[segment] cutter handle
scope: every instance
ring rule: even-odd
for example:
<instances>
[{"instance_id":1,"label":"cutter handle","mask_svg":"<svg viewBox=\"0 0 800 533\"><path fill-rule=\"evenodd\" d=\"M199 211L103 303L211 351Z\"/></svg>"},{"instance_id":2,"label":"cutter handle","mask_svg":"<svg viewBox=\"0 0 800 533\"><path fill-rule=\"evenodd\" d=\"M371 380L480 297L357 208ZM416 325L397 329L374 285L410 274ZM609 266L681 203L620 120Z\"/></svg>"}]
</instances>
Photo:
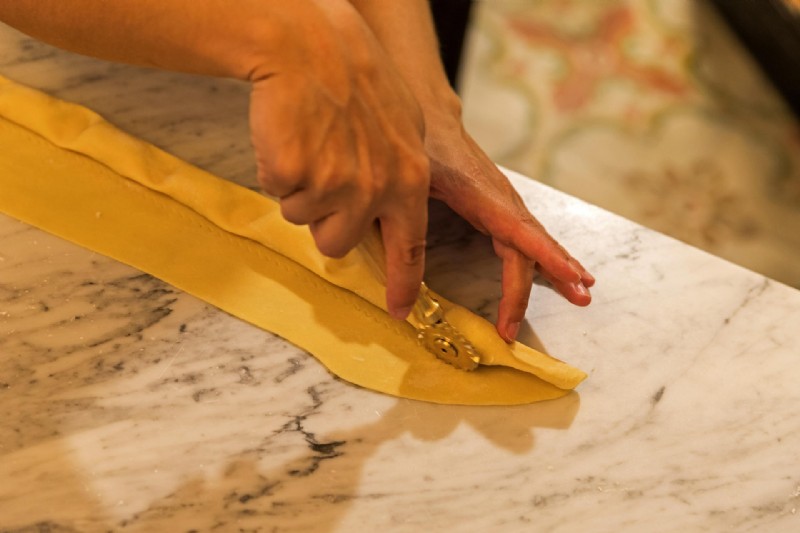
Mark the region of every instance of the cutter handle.
<instances>
[{"instance_id":1,"label":"cutter handle","mask_svg":"<svg viewBox=\"0 0 800 533\"><path fill-rule=\"evenodd\" d=\"M442 321L444 317L440 304L430 296L429 290L426 284L422 281L420 291L414 306L414 314L417 320L426 326L430 326Z\"/></svg>"}]
</instances>

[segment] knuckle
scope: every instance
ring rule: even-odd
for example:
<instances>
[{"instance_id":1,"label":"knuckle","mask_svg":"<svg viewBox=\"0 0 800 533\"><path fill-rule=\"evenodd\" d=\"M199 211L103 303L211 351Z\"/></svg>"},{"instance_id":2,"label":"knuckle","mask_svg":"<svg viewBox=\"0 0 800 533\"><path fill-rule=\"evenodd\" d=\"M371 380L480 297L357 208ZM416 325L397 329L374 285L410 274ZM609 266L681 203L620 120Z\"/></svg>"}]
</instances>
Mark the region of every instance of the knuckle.
<instances>
[{"instance_id":1,"label":"knuckle","mask_svg":"<svg viewBox=\"0 0 800 533\"><path fill-rule=\"evenodd\" d=\"M271 193L275 192L277 196L285 195L288 191L296 189L302 184L305 171L305 166L301 158L295 157L291 155L278 155L258 165L258 180L260 185L266 192Z\"/></svg>"},{"instance_id":2,"label":"knuckle","mask_svg":"<svg viewBox=\"0 0 800 533\"><path fill-rule=\"evenodd\" d=\"M534 231L544 234L548 239L554 242L555 241L549 234L539 220L534 217L526 208L519 214L518 219L521 224L528 227Z\"/></svg>"},{"instance_id":3,"label":"knuckle","mask_svg":"<svg viewBox=\"0 0 800 533\"><path fill-rule=\"evenodd\" d=\"M335 198L350 198L356 194L357 184L355 177L346 173L338 174L334 173L327 176L315 179L315 188L318 192L318 199L337 197Z\"/></svg>"},{"instance_id":4,"label":"knuckle","mask_svg":"<svg viewBox=\"0 0 800 533\"><path fill-rule=\"evenodd\" d=\"M352 249L353 245L345 240L329 237L316 230L311 231L318 249L324 256L336 259L341 259Z\"/></svg>"},{"instance_id":5,"label":"knuckle","mask_svg":"<svg viewBox=\"0 0 800 533\"><path fill-rule=\"evenodd\" d=\"M287 191L286 187L278 184L271 177L267 176L268 177L259 177L258 183L262 191L273 198L278 199L286 195Z\"/></svg>"},{"instance_id":6,"label":"knuckle","mask_svg":"<svg viewBox=\"0 0 800 533\"><path fill-rule=\"evenodd\" d=\"M270 161L270 168L273 173L284 178L289 179L298 177L302 172L304 167L303 158L297 149L284 149L273 155Z\"/></svg>"},{"instance_id":7,"label":"knuckle","mask_svg":"<svg viewBox=\"0 0 800 533\"><path fill-rule=\"evenodd\" d=\"M366 179L359 180L353 188L357 190L357 194L369 202L376 201L384 196L389 190L389 184L391 183L390 172L385 168L381 166L375 166L370 170L369 175Z\"/></svg>"},{"instance_id":8,"label":"knuckle","mask_svg":"<svg viewBox=\"0 0 800 533\"><path fill-rule=\"evenodd\" d=\"M430 180L430 171L429 173L430 164L427 156L420 154L415 154L407 157L403 173L403 180L409 189L416 190L427 190Z\"/></svg>"},{"instance_id":9,"label":"knuckle","mask_svg":"<svg viewBox=\"0 0 800 533\"><path fill-rule=\"evenodd\" d=\"M426 245L424 241L420 242L407 244L400 248L396 256L396 260L401 264L408 267L414 267L423 263L425 257Z\"/></svg>"},{"instance_id":10,"label":"knuckle","mask_svg":"<svg viewBox=\"0 0 800 533\"><path fill-rule=\"evenodd\" d=\"M335 259L341 259L358 243L352 242L352 239L339 235L335 235L325 229L325 225L319 226L311 224L311 234L314 238L314 242L322 255Z\"/></svg>"},{"instance_id":11,"label":"knuckle","mask_svg":"<svg viewBox=\"0 0 800 533\"><path fill-rule=\"evenodd\" d=\"M298 225L304 225L309 223L310 221L306 215L305 217L304 211L295 205L289 204L286 202L281 202L280 205L282 215L284 219L293 224Z\"/></svg>"}]
</instances>

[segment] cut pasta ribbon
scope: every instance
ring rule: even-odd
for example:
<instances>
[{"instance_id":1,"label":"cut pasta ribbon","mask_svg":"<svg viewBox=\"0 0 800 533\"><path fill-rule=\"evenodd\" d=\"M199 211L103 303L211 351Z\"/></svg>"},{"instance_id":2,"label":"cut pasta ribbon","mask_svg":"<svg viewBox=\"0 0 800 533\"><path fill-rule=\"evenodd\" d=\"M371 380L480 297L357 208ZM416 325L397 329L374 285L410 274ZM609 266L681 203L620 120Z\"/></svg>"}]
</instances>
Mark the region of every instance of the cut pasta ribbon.
<instances>
[{"instance_id":1,"label":"cut pasta ribbon","mask_svg":"<svg viewBox=\"0 0 800 533\"><path fill-rule=\"evenodd\" d=\"M442 363L417 343L415 329L409 324L392 320L384 309L385 289L356 250L341 260L326 259L317 251L307 229L283 221L277 202L207 173L113 127L92 111L54 98L0 77L0 211L65 239L145 271L229 313L276 334L310 352L333 373L347 381L382 393L438 403L495 405L527 403L561 397L587 377L581 370L520 344L506 345L487 321L438 296L448 321L470 339L488 364L517 366L484 366L467 373Z\"/></svg>"}]
</instances>

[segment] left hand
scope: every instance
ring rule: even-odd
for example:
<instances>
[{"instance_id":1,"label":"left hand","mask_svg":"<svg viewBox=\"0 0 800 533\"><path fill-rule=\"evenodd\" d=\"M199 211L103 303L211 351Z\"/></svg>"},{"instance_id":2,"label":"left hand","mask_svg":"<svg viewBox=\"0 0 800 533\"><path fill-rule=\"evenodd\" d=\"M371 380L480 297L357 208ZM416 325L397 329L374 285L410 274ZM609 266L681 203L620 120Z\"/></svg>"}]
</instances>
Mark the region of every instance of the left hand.
<instances>
[{"instance_id":1,"label":"left hand","mask_svg":"<svg viewBox=\"0 0 800 533\"><path fill-rule=\"evenodd\" d=\"M303 21L315 20L314 32L297 33L299 44L282 49L284 69L254 77L251 96L251 128L260 184L266 193L279 198L283 217L293 224L308 225L317 247L325 256L341 257L358 244L378 220L385 248L386 308L395 318L405 319L413 307L423 278L429 185L429 167L423 141L424 127L422 111L407 85L357 12L346 1L314 0Z\"/></svg>"},{"instance_id":2,"label":"left hand","mask_svg":"<svg viewBox=\"0 0 800 533\"><path fill-rule=\"evenodd\" d=\"M530 212L509 181L462 127L459 120L451 126L432 124L426 119L426 150L430 159L431 171L431 196L443 201L478 230L492 238L494 249L503 262L502 293L496 326L500 335L510 342L515 339L527 307L535 272L539 272L571 303L581 306L589 305L591 298L588 288L594 284L595 278L553 238Z\"/></svg>"}]
</instances>

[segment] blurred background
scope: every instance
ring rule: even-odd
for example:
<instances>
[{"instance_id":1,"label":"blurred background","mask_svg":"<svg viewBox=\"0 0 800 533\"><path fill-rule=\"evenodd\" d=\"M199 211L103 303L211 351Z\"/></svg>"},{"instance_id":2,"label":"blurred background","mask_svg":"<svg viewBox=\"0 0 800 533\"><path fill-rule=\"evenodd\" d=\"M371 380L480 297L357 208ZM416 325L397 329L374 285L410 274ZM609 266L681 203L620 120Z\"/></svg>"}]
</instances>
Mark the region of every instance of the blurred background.
<instances>
[{"instance_id":1,"label":"blurred background","mask_svg":"<svg viewBox=\"0 0 800 533\"><path fill-rule=\"evenodd\" d=\"M800 289L800 124L752 54L709 0L486 0L473 3L459 77L467 128L497 163L654 229Z\"/></svg>"}]
</instances>

